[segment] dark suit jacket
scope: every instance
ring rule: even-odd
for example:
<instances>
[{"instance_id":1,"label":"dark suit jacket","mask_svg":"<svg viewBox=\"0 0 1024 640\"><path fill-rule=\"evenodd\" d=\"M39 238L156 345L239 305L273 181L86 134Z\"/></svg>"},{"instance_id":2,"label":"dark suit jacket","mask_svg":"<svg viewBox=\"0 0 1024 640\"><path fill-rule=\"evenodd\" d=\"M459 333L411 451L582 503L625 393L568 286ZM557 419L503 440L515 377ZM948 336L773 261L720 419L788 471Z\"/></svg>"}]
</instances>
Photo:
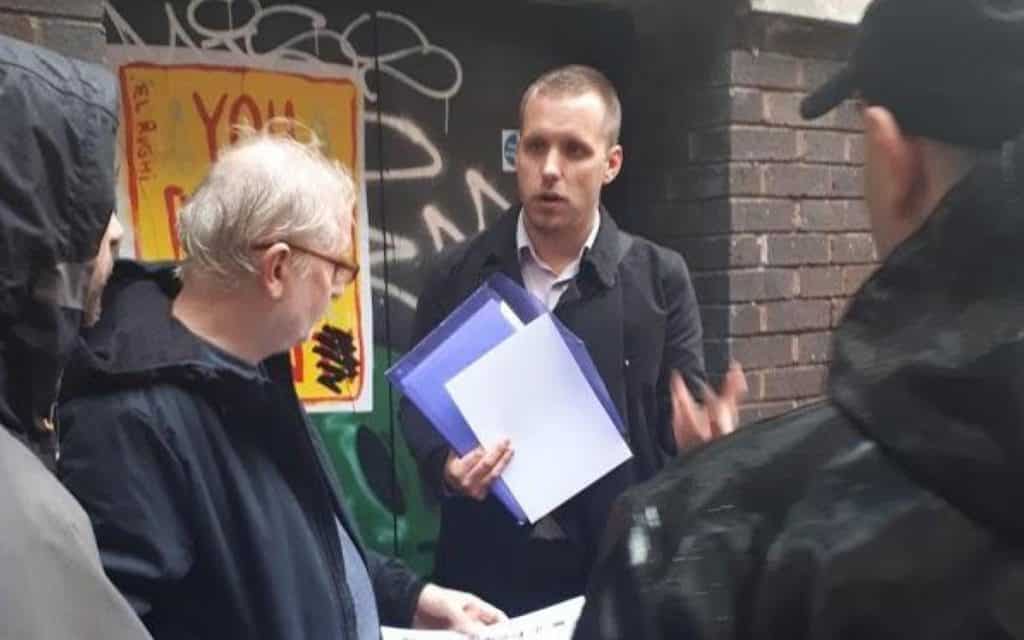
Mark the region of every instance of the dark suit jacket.
<instances>
[{"instance_id":1,"label":"dark suit jacket","mask_svg":"<svg viewBox=\"0 0 1024 640\"><path fill-rule=\"evenodd\" d=\"M593 247L584 255L579 274L557 304L555 315L585 343L627 428L625 435L635 457L599 481L553 514L565 536L545 540L530 526L519 526L493 496L481 503L462 497L444 497L435 578L444 585L471 590L513 614L581 593L612 502L625 488L652 476L676 452L670 426L667 375L672 368L679 370L694 389L705 379L699 311L686 264L678 254L620 230L605 210ZM515 237L519 206L514 206L493 227L442 254L429 273L417 307L412 344L423 338L495 271L523 284ZM443 439L409 401L402 400L402 422L406 438L428 485L442 496L442 469L449 448Z\"/></svg>"}]
</instances>

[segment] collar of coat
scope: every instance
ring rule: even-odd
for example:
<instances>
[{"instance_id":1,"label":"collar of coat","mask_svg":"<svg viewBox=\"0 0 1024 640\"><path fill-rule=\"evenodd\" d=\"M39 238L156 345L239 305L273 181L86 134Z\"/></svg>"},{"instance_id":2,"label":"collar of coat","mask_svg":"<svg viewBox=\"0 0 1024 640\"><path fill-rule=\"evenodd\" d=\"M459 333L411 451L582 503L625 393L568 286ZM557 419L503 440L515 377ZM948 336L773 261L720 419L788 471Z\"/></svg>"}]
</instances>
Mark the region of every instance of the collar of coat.
<instances>
[{"instance_id":1,"label":"collar of coat","mask_svg":"<svg viewBox=\"0 0 1024 640\"><path fill-rule=\"evenodd\" d=\"M601 217L599 229L592 248L584 252L580 266L580 276L585 278L587 273L592 273L603 287L610 288L616 284L618 275L618 265L621 260L621 235L618 227L606 209L602 206L598 212ZM520 266L517 249L516 230L518 213L522 209L522 204L515 204L499 218L492 230L484 235L483 239L486 245L485 267L499 268L508 273L519 272Z\"/></svg>"}]
</instances>

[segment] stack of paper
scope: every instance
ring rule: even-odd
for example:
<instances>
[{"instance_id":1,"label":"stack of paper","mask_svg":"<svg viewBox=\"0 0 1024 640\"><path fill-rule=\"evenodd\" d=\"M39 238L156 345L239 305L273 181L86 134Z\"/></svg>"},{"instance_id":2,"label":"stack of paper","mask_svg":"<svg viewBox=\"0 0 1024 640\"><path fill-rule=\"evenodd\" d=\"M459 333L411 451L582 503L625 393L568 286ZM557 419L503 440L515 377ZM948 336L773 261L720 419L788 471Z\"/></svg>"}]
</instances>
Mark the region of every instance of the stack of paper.
<instances>
[{"instance_id":1,"label":"stack of paper","mask_svg":"<svg viewBox=\"0 0 1024 640\"><path fill-rule=\"evenodd\" d=\"M477 640L570 640L585 603L584 596L578 597L486 628L486 632L472 636ZM382 640L466 640L466 635L451 631L425 631L382 627Z\"/></svg>"},{"instance_id":2,"label":"stack of paper","mask_svg":"<svg viewBox=\"0 0 1024 640\"><path fill-rule=\"evenodd\" d=\"M487 449L508 437L514 450L514 458L492 490L519 521L535 522L630 458L631 454L622 436L623 423L583 343L565 327L533 296L501 274L492 277L387 373L390 380L412 401L461 457L481 444Z\"/></svg>"}]
</instances>

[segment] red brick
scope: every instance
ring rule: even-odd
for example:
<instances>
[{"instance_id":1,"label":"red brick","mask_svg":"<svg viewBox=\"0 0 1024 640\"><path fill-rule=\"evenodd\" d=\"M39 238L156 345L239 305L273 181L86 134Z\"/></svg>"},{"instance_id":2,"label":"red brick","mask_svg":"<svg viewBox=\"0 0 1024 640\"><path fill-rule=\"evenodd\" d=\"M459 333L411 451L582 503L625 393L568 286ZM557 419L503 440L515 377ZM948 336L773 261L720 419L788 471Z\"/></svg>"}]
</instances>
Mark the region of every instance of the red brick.
<instances>
[{"instance_id":1,"label":"red brick","mask_svg":"<svg viewBox=\"0 0 1024 640\"><path fill-rule=\"evenodd\" d=\"M862 196L863 192L863 170L858 167L833 166L829 169L830 189L828 196L838 198L846 197L851 198L858 198Z\"/></svg>"},{"instance_id":2,"label":"red brick","mask_svg":"<svg viewBox=\"0 0 1024 640\"><path fill-rule=\"evenodd\" d=\"M799 280L800 298L811 298L834 297L843 293L843 269L836 267L809 267L800 269Z\"/></svg>"},{"instance_id":3,"label":"red brick","mask_svg":"<svg viewBox=\"0 0 1024 640\"><path fill-rule=\"evenodd\" d=\"M761 265L764 251L762 239L748 235L724 235L716 236L681 238L678 244L683 255L691 269L696 271L707 270L721 270L731 267L751 267Z\"/></svg>"},{"instance_id":4,"label":"red brick","mask_svg":"<svg viewBox=\"0 0 1024 640\"><path fill-rule=\"evenodd\" d=\"M814 91L834 76L845 65L842 61L818 59L809 58L803 60L803 71L801 87L808 91Z\"/></svg>"},{"instance_id":5,"label":"red brick","mask_svg":"<svg viewBox=\"0 0 1024 640\"><path fill-rule=\"evenodd\" d=\"M849 299L845 298L831 301L831 309L830 313L831 317L831 326L834 327L838 326L843 319Z\"/></svg>"},{"instance_id":6,"label":"red brick","mask_svg":"<svg viewBox=\"0 0 1024 640\"><path fill-rule=\"evenodd\" d=\"M803 70L799 59L779 54L733 50L715 62L712 77L712 84L721 84L788 89L800 89L802 82Z\"/></svg>"},{"instance_id":7,"label":"red brick","mask_svg":"<svg viewBox=\"0 0 1024 640\"><path fill-rule=\"evenodd\" d=\"M798 336L797 339L798 362L801 364L822 364L831 361L831 342L832 334L828 332L818 332L816 333L805 333Z\"/></svg>"},{"instance_id":8,"label":"red brick","mask_svg":"<svg viewBox=\"0 0 1024 640\"><path fill-rule=\"evenodd\" d=\"M729 163L685 168L680 171L672 173L666 184L665 198L669 200L700 200L742 195L760 195L763 190L762 170L758 165Z\"/></svg>"},{"instance_id":9,"label":"red brick","mask_svg":"<svg viewBox=\"0 0 1024 640\"><path fill-rule=\"evenodd\" d=\"M704 327L705 338L725 338L731 336L743 336L757 334L763 332L763 308L757 305L749 303L726 305L706 305L701 303L701 314Z\"/></svg>"},{"instance_id":10,"label":"red brick","mask_svg":"<svg viewBox=\"0 0 1024 640\"><path fill-rule=\"evenodd\" d=\"M815 234L790 234L786 235L770 235L767 239L767 264L774 266L790 266L828 263L830 258L829 253L829 241L826 236Z\"/></svg>"},{"instance_id":11,"label":"red brick","mask_svg":"<svg viewBox=\"0 0 1024 640\"><path fill-rule=\"evenodd\" d=\"M651 216L651 229L654 236L698 236L724 234L734 231L730 215L730 202L726 199L682 202L670 201L654 206Z\"/></svg>"},{"instance_id":12,"label":"red brick","mask_svg":"<svg viewBox=\"0 0 1024 640\"><path fill-rule=\"evenodd\" d=\"M736 87L717 87L703 90L695 94L692 100L692 114L687 125L697 128L701 128L738 123L761 123L764 119L764 103L761 90Z\"/></svg>"},{"instance_id":13,"label":"red brick","mask_svg":"<svg viewBox=\"0 0 1024 640\"><path fill-rule=\"evenodd\" d=\"M768 165L764 170L764 182L763 193L775 196L800 197L817 197L832 196L833 181L828 167L819 165L777 164L779 165Z\"/></svg>"},{"instance_id":14,"label":"red brick","mask_svg":"<svg viewBox=\"0 0 1024 640\"><path fill-rule=\"evenodd\" d=\"M799 135L800 143L800 155L803 160L809 162L832 163L844 163L848 162L847 143L847 134L823 131L801 131Z\"/></svg>"},{"instance_id":15,"label":"red brick","mask_svg":"<svg viewBox=\"0 0 1024 640\"><path fill-rule=\"evenodd\" d=\"M775 269L745 269L695 274L693 279L698 298L703 302L716 303L741 302L786 299L794 297L798 291L798 280L795 270Z\"/></svg>"},{"instance_id":16,"label":"red brick","mask_svg":"<svg viewBox=\"0 0 1024 640\"><path fill-rule=\"evenodd\" d=\"M848 264L871 263L877 260L874 242L870 234L850 233L831 238L831 259L834 264Z\"/></svg>"},{"instance_id":17,"label":"red brick","mask_svg":"<svg viewBox=\"0 0 1024 640\"><path fill-rule=\"evenodd\" d=\"M740 425L747 425L751 423L769 419L778 416L795 408L796 404L792 401L786 401L782 402L754 403L745 404L740 410Z\"/></svg>"},{"instance_id":18,"label":"red brick","mask_svg":"<svg viewBox=\"0 0 1024 640\"><path fill-rule=\"evenodd\" d=\"M827 300L794 300L765 304L765 316L766 332L789 332L829 328L831 320L831 302Z\"/></svg>"},{"instance_id":19,"label":"red brick","mask_svg":"<svg viewBox=\"0 0 1024 640\"><path fill-rule=\"evenodd\" d=\"M871 231L871 225L869 213L867 209L866 204L861 198L855 200L851 200L846 203L847 210L845 218L845 226L847 230L854 231Z\"/></svg>"},{"instance_id":20,"label":"red brick","mask_svg":"<svg viewBox=\"0 0 1024 640\"><path fill-rule=\"evenodd\" d=\"M863 135L859 134L854 134L847 137L847 149L846 153L848 161L855 164L864 164L865 160L864 149L864 142Z\"/></svg>"},{"instance_id":21,"label":"red brick","mask_svg":"<svg viewBox=\"0 0 1024 640\"><path fill-rule=\"evenodd\" d=\"M745 126L734 126L729 129L729 139L731 154L731 159L739 161L766 160L795 160L798 156L798 146L797 133L791 129Z\"/></svg>"},{"instance_id":22,"label":"red brick","mask_svg":"<svg viewBox=\"0 0 1024 640\"><path fill-rule=\"evenodd\" d=\"M844 268L842 277L843 285L843 295L850 296L857 292L866 279L877 269L877 265L867 265L865 266L853 266Z\"/></svg>"},{"instance_id":23,"label":"red brick","mask_svg":"<svg viewBox=\"0 0 1024 640\"><path fill-rule=\"evenodd\" d=\"M820 395L823 391L826 374L826 368L822 366L810 366L775 369L763 373L763 399L768 400L790 399L812 397Z\"/></svg>"},{"instance_id":24,"label":"red brick","mask_svg":"<svg viewBox=\"0 0 1024 640\"><path fill-rule=\"evenodd\" d=\"M796 229L798 216L796 203L792 200L770 199L752 199L736 198L731 201L731 228L733 232L790 231Z\"/></svg>"},{"instance_id":25,"label":"red brick","mask_svg":"<svg viewBox=\"0 0 1024 640\"><path fill-rule=\"evenodd\" d=\"M846 230L846 223L845 219L847 209L844 201L833 200L810 200L799 203L798 212L798 227L803 230L810 231L839 231Z\"/></svg>"},{"instance_id":26,"label":"red brick","mask_svg":"<svg viewBox=\"0 0 1024 640\"><path fill-rule=\"evenodd\" d=\"M737 360L746 370L755 370L788 365L795 363L794 344L794 338L790 336L757 336L755 337L739 337L728 340L725 344L732 359Z\"/></svg>"}]
</instances>

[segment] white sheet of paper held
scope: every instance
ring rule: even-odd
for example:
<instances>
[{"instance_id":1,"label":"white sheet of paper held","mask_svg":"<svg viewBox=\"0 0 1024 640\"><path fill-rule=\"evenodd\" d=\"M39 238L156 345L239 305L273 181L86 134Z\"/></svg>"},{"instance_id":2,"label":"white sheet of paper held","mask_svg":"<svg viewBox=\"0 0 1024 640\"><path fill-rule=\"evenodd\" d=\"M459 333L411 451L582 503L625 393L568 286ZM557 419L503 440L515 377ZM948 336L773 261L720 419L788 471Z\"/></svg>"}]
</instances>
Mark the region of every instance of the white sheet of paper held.
<instances>
[{"instance_id":1,"label":"white sheet of paper held","mask_svg":"<svg viewBox=\"0 0 1024 640\"><path fill-rule=\"evenodd\" d=\"M509 437L515 455L502 477L531 522L535 522L631 457L631 452L586 379L550 315L546 314L537 318L451 379L446 389L483 446L489 447Z\"/></svg>"},{"instance_id":2,"label":"white sheet of paper held","mask_svg":"<svg viewBox=\"0 0 1024 640\"><path fill-rule=\"evenodd\" d=\"M580 596L552 606L486 628L482 635L475 636L475 640L570 640L585 603L584 597ZM382 627L382 640L467 640L467 636L451 631L428 631Z\"/></svg>"}]
</instances>

